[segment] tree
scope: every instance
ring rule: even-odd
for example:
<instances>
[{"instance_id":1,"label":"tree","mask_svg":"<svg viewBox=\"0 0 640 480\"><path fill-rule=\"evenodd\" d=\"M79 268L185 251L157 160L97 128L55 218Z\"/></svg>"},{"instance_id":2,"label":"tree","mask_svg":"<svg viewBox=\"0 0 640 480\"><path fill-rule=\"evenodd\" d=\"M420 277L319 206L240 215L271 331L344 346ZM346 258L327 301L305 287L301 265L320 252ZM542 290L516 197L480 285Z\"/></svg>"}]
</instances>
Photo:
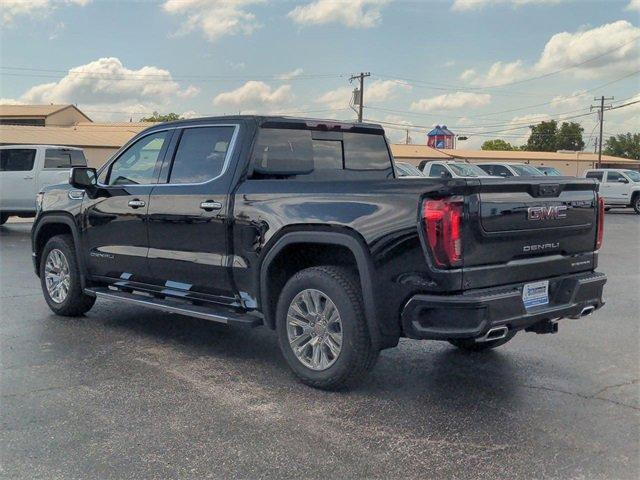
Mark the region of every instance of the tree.
<instances>
[{"instance_id":1,"label":"tree","mask_svg":"<svg viewBox=\"0 0 640 480\"><path fill-rule=\"evenodd\" d=\"M558 129L556 120L554 120L540 122L539 124L530 126L531 132L526 145L525 149L529 151L541 151L554 152L558 149L556 148Z\"/></svg>"},{"instance_id":2,"label":"tree","mask_svg":"<svg viewBox=\"0 0 640 480\"><path fill-rule=\"evenodd\" d=\"M620 134L611 137L605 141L603 153L609 155L632 159L640 160L640 133L633 133L635 134L630 133Z\"/></svg>"},{"instance_id":3,"label":"tree","mask_svg":"<svg viewBox=\"0 0 640 480\"><path fill-rule=\"evenodd\" d=\"M495 139L493 140L489 140L484 142L481 147L482 150L505 151L519 150L519 148L501 139Z\"/></svg>"},{"instance_id":4,"label":"tree","mask_svg":"<svg viewBox=\"0 0 640 480\"><path fill-rule=\"evenodd\" d=\"M578 122L563 122L558 131L556 138L556 149L560 150L583 151L585 144L582 136L584 129Z\"/></svg>"},{"instance_id":5,"label":"tree","mask_svg":"<svg viewBox=\"0 0 640 480\"><path fill-rule=\"evenodd\" d=\"M167 114L160 114L155 110L150 117L145 117L140 119L141 122L165 122L179 120L182 118L179 114L171 112Z\"/></svg>"}]
</instances>

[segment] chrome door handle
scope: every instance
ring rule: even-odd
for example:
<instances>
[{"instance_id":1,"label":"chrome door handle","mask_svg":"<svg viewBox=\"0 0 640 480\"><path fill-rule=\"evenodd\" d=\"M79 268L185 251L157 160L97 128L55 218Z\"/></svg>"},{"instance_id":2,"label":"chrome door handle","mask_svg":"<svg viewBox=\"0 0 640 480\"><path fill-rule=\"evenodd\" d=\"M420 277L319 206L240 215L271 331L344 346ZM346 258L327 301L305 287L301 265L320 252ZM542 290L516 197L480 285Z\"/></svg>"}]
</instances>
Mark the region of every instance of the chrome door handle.
<instances>
[{"instance_id":1,"label":"chrome door handle","mask_svg":"<svg viewBox=\"0 0 640 480\"><path fill-rule=\"evenodd\" d=\"M207 201L201 202L200 207L202 209L206 211L220 210L222 208L222 204L220 202L207 200L209 201Z\"/></svg>"},{"instance_id":2,"label":"chrome door handle","mask_svg":"<svg viewBox=\"0 0 640 480\"><path fill-rule=\"evenodd\" d=\"M31 176L24 176L23 179L32 179L35 177Z\"/></svg>"},{"instance_id":3,"label":"chrome door handle","mask_svg":"<svg viewBox=\"0 0 640 480\"><path fill-rule=\"evenodd\" d=\"M128 202L128 206L135 209L138 208L143 207L147 204L145 202L138 199L133 199L135 200L131 200Z\"/></svg>"}]
</instances>

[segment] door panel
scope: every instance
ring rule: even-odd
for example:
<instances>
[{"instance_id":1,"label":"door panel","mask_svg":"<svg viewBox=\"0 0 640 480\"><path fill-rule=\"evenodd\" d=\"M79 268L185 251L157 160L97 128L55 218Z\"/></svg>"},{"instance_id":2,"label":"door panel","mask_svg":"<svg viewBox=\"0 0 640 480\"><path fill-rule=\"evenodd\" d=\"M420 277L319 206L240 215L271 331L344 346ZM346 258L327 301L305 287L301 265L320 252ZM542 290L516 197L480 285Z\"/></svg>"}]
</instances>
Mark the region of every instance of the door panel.
<instances>
[{"instance_id":1,"label":"door panel","mask_svg":"<svg viewBox=\"0 0 640 480\"><path fill-rule=\"evenodd\" d=\"M36 155L37 151L34 149L0 149L0 210L9 211L35 211L36 179Z\"/></svg>"},{"instance_id":2,"label":"door panel","mask_svg":"<svg viewBox=\"0 0 640 480\"><path fill-rule=\"evenodd\" d=\"M149 196L157 180L162 162L172 135L172 131L157 131L145 135L132 143L101 175L99 186L95 192L88 192L83 201L83 235L87 257L86 264L90 275L129 279L144 282L149 281L149 273L147 255L149 246L147 216L149 205Z\"/></svg>"},{"instance_id":3,"label":"door panel","mask_svg":"<svg viewBox=\"0 0 640 480\"><path fill-rule=\"evenodd\" d=\"M618 179L625 179L622 175L616 172L608 171L604 180L600 188L608 202L609 203L615 203L619 204L624 203L629 203L630 201L628 191L629 193L629 183L622 183L618 182Z\"/></svg>"},{"instance_id":4,"label":"door panel","mask_svg":"<svg viewBox=\"0 0 640 480\"><path fill-rule=\"evenodd\" d=\"M87 254L86 263L90 275L135 279L142 281L149 276L147 264L148 240L147 223L146 218L152 185L139 185L135 186L107 187L99 189L94 198L85 197L83 202L85 251Z\"/></svg>"},{"instance_id":5,"label":"door panel","mask_svg":"<svg viewBox=\"0 0 640 480\"><path fill-rule=\"evenodd\" d=\"M205 126L185 129L178 133L180 137L170 170L169 183L157 185L151 193L148 215L149 221L149 268L155 283L177 289L211 296L213 300L228 304L236 301L230 275L227 252L229 175L226 169L237 130L236 126Z\"/></svg>"}]
</instances>

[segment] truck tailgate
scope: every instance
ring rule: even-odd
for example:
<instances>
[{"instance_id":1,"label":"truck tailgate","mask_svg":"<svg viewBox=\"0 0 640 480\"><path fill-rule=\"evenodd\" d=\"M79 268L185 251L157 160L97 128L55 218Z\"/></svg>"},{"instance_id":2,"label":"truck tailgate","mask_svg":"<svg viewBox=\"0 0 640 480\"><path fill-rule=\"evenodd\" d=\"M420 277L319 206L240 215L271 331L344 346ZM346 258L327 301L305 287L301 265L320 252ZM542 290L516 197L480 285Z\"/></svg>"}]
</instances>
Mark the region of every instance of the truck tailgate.
<instances>
[{"instance_id":1,"label":"truck tailgate","mask_svg":"<svg viewBox=\"0 0 640 480\"><path fill-rule=\"evenodd\" d=\"M508 179L482 179L470 186L473 193L469 198L469 214L464 237L463 285L465 289L520 282L595 269L595 257L594 253L597 231L597 207L596 184L592 180L569 177L542 178L530 177L515 177Z\"/></svg>"}]
</instances>

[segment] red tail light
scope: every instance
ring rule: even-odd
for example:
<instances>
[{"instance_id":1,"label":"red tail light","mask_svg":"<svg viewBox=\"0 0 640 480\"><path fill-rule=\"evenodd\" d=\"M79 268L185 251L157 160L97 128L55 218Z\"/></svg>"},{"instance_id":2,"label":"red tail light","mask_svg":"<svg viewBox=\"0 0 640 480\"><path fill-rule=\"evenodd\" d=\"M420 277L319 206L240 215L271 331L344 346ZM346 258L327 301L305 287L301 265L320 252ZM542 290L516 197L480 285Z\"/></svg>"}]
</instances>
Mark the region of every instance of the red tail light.
<instances>
[{"instance_id":1,"label":"red tail light","mask_svg":"<svg viewBox=\"0 0 640 480\"><path fill-rule=\"evenodd\" d=\"M441 268L452 268L462 264L462 231L463 203L461 197L451 197L446 199L436 200L426 200L423 205L423 220L427 242L432 254L435 265Z\"/></svg>"},{"instance_id":2,"label":"red tail light","mask_svg":"<svg viewBox=\"0 0 640 480\"><path fill-rule=\"evenodd\" d=\"M602 247L603 242L604 228L605 206L604 198L598 194L598 202L597 225L597 236L595 249L598 250Z\"/></svg>"}]
</instances>

